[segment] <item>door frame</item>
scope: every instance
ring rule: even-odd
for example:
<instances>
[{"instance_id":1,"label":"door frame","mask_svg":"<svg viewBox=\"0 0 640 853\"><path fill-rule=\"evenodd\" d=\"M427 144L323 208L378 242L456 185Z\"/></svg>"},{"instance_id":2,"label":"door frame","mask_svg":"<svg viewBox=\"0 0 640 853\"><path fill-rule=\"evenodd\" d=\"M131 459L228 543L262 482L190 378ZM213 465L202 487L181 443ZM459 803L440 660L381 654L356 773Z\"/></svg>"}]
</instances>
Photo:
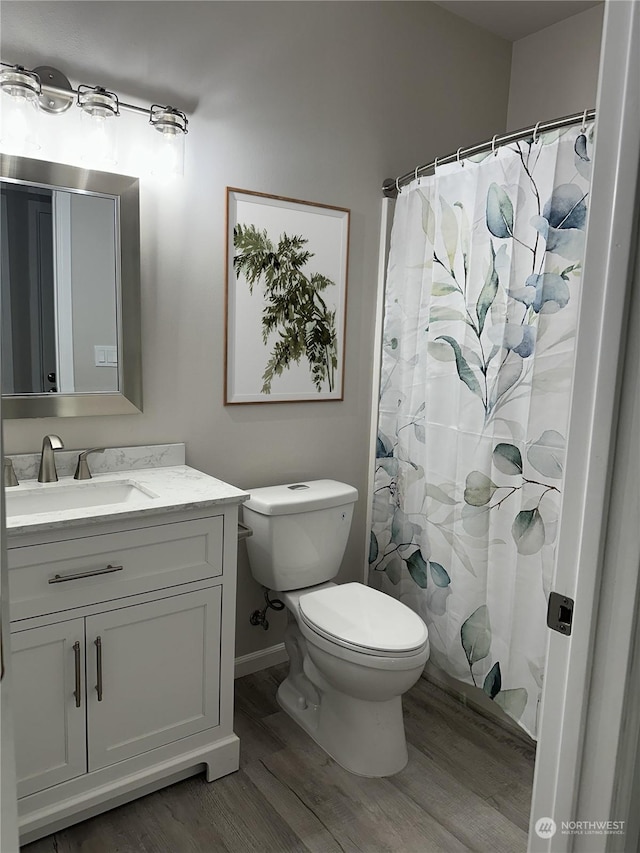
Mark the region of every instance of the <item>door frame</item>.
<instances>
[{"instance_id":1,"label":"door frame","mask_svg":"<svg viewBox=\"0 0 640 853\"><path fill-rule=\"evenodd\" d=\"M71 193L53 189L52 194L52 201L54 248L54 281L56 346L56 374L58 393L73 393L75 389L73 336L72 260L71 235Z\"/></svg>"},{"instance_id":2,"label":"door frame","mask_svg":"<svg viewBox=\"0 0 640 853\"><path fill-rule=\"evenodd\" d=\"M626 818L620 815L587 812L595 790L602 810L614 803L615 772L622 742L622 711L629 686L630 640L638 575L624 573L623 564L607 546L607 528L618 524L616 544L632 553L638 542L637 518L622 523L608 513L627 483L639 476L637 454L627 457L626 480L615 469L616 432L623 443L634 409L625 398L624 421L620 421L623 372L627 358L626 392L633 392L633 347L626 351L637 231L637 213L639 201L640 120L638 104L640 37L640 3L618 2L606 4L597 105L597 134L573 387L563 503L554 590L576 600L572 636L566 637L550 630L529 837L529 853L567 853L587 846L594 853L611 845L613 836L581 836L562 829L562 821ZM603 621L612 589L628 606L615 617L614 631ZM614 667L613 696L593 694L605 666ZM614 744L595 769L584 757L594 755L604 735ZM555 820L558 829L551 838L541 838L534 829L541 818ZM618 720L602 717L606 705L615 707Z\"/></svg>"},{"instance_id":3,"label":"door frame","mask_svg":"<svg viewBox=\"0 0 640 853\"><path fill-rule=\"evenodd\" d=\"M8 247L7 212L7 198L3 191L0 195L0 245L3 249L0 253L0 295L4 308L0 315L0 339L3 345L0 354L1 367L0 378L2 393L14 394L13 356L13 337L11 323L11 289L9 285L10 273L8 258L8 252L4 248Z\"/></svg>"}]
</instances>

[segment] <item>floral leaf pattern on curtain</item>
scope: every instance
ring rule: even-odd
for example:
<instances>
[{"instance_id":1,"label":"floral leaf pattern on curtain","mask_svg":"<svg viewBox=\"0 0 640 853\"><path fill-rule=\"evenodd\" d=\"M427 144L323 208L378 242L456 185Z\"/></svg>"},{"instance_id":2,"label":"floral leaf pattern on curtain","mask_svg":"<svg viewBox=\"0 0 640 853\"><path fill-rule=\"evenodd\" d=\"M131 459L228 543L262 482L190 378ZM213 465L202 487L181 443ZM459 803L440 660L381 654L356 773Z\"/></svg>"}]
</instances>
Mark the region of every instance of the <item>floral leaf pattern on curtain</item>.
<instances>
[{"instance_id":1,"label":"floral leaf pattern on curtain","mask_svg":"<svg viewBox=\"0 0 640 853\"><path fill-rule=\"evenodd\" d=\"M593 129L574 128L499 148L496 153L438 168L434 176L413 183L397 198L387 280L376 469L369 562L371 584L404 601L423 617L429 630L432 660L451 675L476 685L535 737L546 639L546 607L557 536L581 271L588 208Z\"/></svg>"}]
</instances>

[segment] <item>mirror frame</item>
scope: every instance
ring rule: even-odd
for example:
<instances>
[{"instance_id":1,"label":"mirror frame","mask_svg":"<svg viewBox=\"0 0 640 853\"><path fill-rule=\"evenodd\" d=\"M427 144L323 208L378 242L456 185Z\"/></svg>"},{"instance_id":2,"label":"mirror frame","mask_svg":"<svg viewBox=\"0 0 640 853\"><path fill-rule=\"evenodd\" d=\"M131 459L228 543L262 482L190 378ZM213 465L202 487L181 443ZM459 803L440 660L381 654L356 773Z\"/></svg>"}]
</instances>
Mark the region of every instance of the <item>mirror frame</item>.
<instances>
[{"instance_id":1,"label":"mirror frame","mask_svg":"<svg viewBox=\"0 0 640 853\"><path fill-rule=\"evenodd\" d=\"M0 177L3 181L70 190L80 193L94 193L116 197L119 214L119 232L116 236L119 249L116 261L120 274L116 308L119 362L119 392L55 393L2 396L3 416L7 418L30 418L129 414L142 412L140 253L139 182L137 178L0 153Z\"/></svg>"}]
</instances>

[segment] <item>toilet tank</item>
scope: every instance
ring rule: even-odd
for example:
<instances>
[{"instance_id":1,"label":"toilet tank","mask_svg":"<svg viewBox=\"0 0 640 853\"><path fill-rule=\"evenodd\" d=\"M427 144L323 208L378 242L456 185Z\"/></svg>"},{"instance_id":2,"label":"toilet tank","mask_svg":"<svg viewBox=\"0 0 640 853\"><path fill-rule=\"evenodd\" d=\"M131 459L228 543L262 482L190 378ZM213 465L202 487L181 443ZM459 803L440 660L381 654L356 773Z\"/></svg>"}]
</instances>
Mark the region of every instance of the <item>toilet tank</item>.
<instances>
[{"instance_id":1,"label":"toilet tank","mask_svg":"<svg viewBox=\"0 0 640 853\"><path fill-rule=\"evenodd\" d=\"M354 504L358 497L358 491L352 486L332 480L316 480L250 490L250 498L243 506L243 520L254 532L246 541L252 574L259 583L275 592L308 587L330 580L337 575L344 554L350 529Z\"/></svg>"}]
</instances>

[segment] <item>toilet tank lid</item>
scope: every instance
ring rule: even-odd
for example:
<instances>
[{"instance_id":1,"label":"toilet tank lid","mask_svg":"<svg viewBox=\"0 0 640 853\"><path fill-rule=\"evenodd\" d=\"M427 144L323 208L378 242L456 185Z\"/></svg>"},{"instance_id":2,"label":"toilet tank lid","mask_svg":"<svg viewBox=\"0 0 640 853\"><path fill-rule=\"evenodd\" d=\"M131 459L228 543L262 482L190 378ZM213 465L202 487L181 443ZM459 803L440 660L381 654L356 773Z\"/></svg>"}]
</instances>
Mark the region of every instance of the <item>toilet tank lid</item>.
<instances>
[{"instance_id":1,"label":"toilet tank lid","mask_svg":"<svg viewBox=\"0 0 640 853\"><path fill-rule=\"evenodd\" d=\"M325 480L306 481L254 489L250 489L250 499L244 503L244 507L263 515L283 515L310 511L338 506L355 502L358 497L357 489L347 484L332 480Z\"/></svg>"}]
</instances>

